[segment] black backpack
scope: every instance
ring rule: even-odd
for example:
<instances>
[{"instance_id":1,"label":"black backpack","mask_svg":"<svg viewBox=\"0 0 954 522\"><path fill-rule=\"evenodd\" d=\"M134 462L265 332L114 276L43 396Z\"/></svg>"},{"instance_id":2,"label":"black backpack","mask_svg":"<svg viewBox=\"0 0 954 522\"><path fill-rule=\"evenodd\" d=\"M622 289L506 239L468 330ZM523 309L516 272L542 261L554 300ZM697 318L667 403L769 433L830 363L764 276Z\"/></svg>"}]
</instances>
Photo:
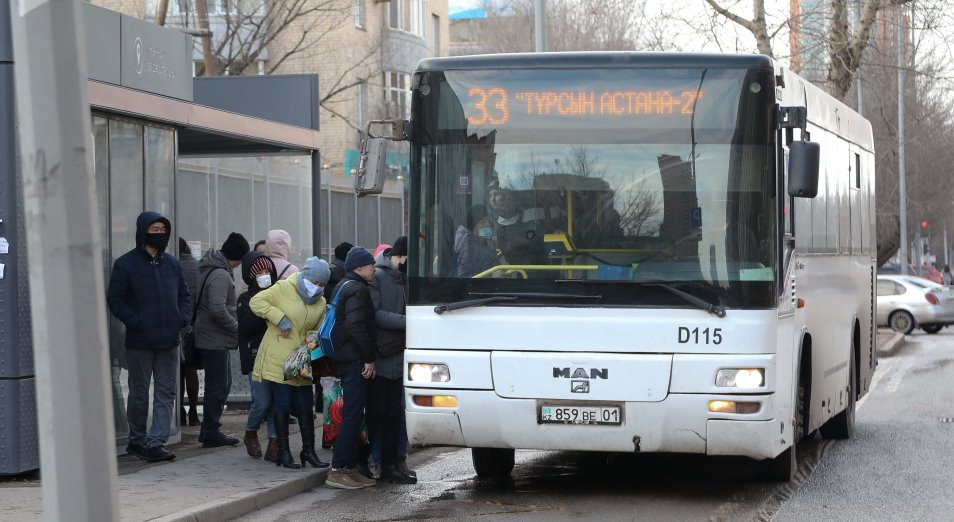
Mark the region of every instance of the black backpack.
<instances>
[{"instance_id":1,"label":"black backpack","mask_svg":"<svg viewBox=\"0 0 954 522\"><path fill-rule=\"evenodd\" d=\"M251 296L247 290L238 297L236 310L238 325L239 346L242 375L251 373L259 345L267 330L267 323L265 319L258 316L249 307Z\"/></svg>"}]
</instances>

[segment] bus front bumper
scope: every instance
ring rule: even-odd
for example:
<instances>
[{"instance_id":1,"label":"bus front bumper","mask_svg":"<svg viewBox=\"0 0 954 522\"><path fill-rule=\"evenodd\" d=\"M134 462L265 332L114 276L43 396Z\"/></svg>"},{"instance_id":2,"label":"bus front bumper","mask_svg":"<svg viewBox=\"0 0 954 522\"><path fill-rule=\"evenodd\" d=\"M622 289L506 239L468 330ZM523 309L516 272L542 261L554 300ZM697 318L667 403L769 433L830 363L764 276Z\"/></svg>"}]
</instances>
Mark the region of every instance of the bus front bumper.
<instances>
[{"instance_id":1,"label":"bus front bumper","mask_svg":"<svg viewBox=\"0 0 954 522\"><path fill-rule=\"evenodd\" d=\"M405 388L407 409L407 426L410 444L472 447L615 452L662 452L744 456L760 459L775 457L791 444L785 435L785 422L773 418L774 394L752 395L670 394L661 402L636 402L602 403L622 406L622 422L618 425L590 425L541 423L538 419L539 408L545 401L530 399L503 399L491 390L461 390L412 388ZM709 402L714 400L742 400L762 403L757 414L726 414L709 412ZM457 408L424 407L415 403L414 397L435 394L456 397Z\"/></svg>"}]
</instances>

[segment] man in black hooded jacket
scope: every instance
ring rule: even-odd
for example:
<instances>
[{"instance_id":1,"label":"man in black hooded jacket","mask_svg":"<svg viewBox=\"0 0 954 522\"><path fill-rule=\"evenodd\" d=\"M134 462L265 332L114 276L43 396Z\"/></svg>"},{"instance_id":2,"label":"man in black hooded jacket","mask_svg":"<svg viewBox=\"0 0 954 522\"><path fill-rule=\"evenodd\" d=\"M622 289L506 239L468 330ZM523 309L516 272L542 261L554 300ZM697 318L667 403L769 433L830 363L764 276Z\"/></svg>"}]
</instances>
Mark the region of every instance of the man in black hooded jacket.
<instances>
[{"instance_id":1,"label":"man in black hooded jacket","mask_svg":"<svg viewBox=\"0 0 954 522\"><path fill-rule=\"evenodd\" d=\"M127 418L129 426L129 442L127 452L150 462L175 459L175 454L164 447L169 435L177 389L177 371L180 361L179 352L180 330L191 321L192 311L191 297L177 259L165 252L171 233L171 222L157 212L146 211L137 218L136 247L116 260L110 278L107 295L108 308L126 327L125 341L129 394L127 404ZM153 382L153 422L147 434L148 392L151 378Z\"/></svg>"}]
</instances>

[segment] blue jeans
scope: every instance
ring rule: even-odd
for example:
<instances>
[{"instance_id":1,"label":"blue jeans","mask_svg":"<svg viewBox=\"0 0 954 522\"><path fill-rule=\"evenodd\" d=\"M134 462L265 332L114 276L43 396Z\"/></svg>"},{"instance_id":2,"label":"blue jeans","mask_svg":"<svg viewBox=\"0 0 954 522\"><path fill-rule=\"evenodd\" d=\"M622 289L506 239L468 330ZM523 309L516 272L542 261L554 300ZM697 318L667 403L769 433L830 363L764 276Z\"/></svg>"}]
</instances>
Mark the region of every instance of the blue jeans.
<instances>
[{"instance_id":1,"label":"blue jeans","mask_svg":"<svg viewBox=\"0 0 954 522\"><path fill-rule=\"evenodd\" d=\"M253 380L251 374L248 375L249 381L251 397L252 401L250 407L246 428L247 431L257 431L262 421L266 421L268 438L276 438L273 419L271 413L272 400L270 386L268 382L258 382Z\"/></svg>"},{"instance_id":2,"label":"blue jeans","mask_svg":"<svg viewBox=\"0 0 954 522\"><path fill-rule=\"evenodd\" d=\"M220 419L230 392L231 386L230 350L213 350L201 349L201 356L205 372L204 379L203 416L201 430L206 433L212 433L220 430L221 424Z\"/></svg>"},{"instance_id":3,"label":"blue jeans","mask_svg":"<svg viewBox=\"0 0 954 522\"><path fill-rule=\"evenodd\" d=\"M282 383L268 382L272 399L272 408L275 413L294 412L297 416L306 415L313 415L312 410L314 400L312 387L310 384L306 386L296 386Z\"/></svg>"},{"instance_id":4,"label":"blue jeans","mask_svg":"<svg viewBox=\"0 0 954 522\"><path fill-rule=\"evenodd\" d=\"M336 365L337 371L342 385L344 401L344 407L343 418L334 447L332 465L333 469L354 469L357 462L357 455L356 446L362 419L364 418L365 407L367 402L368 386L369 381L360 375L364 364L361 361Z\"/></svg>"},{"instance_id":5,"label":"blue jeans","mask_svg":"<svg viewBox=\"0 0 954 522\"><path fill-rule=\"evenodd\" d=\"M168 439L173 418L172 414L177 394L179 359L179 351L177 347L162 350L142 349L126 350L126 356L128 375L128 388L127 415L130 442L147 447L155 447L164 445ZM153 379L153 418L152 423L147 435L146 428L149 406L149 381Z\"/></svg>"}]
</instances>

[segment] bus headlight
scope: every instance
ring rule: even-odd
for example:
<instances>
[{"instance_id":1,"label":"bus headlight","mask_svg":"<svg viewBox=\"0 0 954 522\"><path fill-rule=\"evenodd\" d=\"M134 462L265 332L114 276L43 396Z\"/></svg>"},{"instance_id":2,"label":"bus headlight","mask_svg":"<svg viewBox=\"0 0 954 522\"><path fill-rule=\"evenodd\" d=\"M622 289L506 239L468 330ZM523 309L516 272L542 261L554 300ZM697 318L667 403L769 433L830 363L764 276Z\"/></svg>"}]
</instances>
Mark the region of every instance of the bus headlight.
<instances>
[{"instance_id":1,"label":"bus headlight","mask_svg":"<svg viewBox=\"0 0 954 522\"><path fill-rule=\"evenodd\" d=\"M443 364L435 364L415 363L409 365L408 375L411 382L429 383L434 382L448 382L450 378L449 368Z\"/></svg>"},{"instance_id":2,"label":"bus headlight","mask_svg":"<svg viewBox=\"0 0 954 522\"><path fill-rule=\"evenodd\" d=\"M757 388L762 386L764 382L764 369L759 368L755 369L722 369L718 371L715 381L716 387L743 388Z\"/></svg>"}]
</instances>

